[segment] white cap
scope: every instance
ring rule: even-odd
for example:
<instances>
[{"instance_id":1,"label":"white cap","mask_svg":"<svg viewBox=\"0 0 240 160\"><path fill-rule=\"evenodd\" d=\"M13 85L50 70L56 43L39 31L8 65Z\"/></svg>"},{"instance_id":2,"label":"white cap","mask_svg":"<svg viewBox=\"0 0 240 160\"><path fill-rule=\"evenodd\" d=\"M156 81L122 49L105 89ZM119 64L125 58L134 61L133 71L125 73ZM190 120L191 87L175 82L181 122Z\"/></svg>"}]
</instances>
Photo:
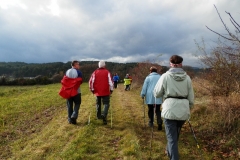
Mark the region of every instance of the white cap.
<instances>
[{"instance_id":1,"label":"white cap","mask_svg":"<svg viewBox=\"0 0 240 160\"><path fill-rule=\"evenodd\" d=\"M101 62L100 60L98 64L99 68L104 68L105 66L105 61L101 60Z\"/></svg>"}]
</instances>

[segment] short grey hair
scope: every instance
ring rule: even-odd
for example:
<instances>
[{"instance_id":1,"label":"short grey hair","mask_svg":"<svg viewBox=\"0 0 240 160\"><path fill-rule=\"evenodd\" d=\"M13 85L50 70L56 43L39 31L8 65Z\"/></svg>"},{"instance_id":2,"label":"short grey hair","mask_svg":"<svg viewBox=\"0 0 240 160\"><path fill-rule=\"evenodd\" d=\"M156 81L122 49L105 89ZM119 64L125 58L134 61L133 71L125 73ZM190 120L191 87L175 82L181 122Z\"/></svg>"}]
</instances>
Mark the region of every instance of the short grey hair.
<instances>
[{"instance_id":1,"label":"short grey hair","mask_svg":"<svg viewBox=\"0 0 240 160\"><path fill-rule=\"evenodd\" d=\"M106 64L105 65L105 61L101 60L101 62L100 60L98 64L99 68L104 68Z\"/></svg>"}]
</instances>

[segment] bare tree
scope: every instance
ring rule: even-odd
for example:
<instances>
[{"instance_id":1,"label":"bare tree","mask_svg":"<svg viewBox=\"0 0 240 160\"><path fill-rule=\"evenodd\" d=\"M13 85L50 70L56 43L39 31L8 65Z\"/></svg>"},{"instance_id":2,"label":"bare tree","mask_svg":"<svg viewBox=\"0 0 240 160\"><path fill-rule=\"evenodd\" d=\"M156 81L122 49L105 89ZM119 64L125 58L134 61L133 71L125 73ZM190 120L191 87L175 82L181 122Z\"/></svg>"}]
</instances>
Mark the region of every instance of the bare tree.
<instances>
[{"instance_id":1,"label":"bare tree","mask_svg":"<svg viewBox=\"0 0 240 160\"><path fill-rule=\"evenodd\" d=\"M235 31L236 33L231 32L227 26L224 22L222 18L221 17L220 13L218 11L217 7L214 5L215 8L221 21L224 26L224 27L228 34L228 37L223 35L224 34L221 34L211 29L207 26L206 26L209 30L225 39L230 40L228 41L238 42L240 45L240 39L239 41L238 35L240 32L240 26L235 20L229 12L225 11L229 16L230 18L230 20L232 24L235 28L236 29Z\"/></svg>"},{"instance_id":2,"label":"bare tree","mask_svg":"<svg viewBox=\"0 0 240 160\"><path fill-rule=\"evenodd\" d=\"M204 40L202 41L203 45L201 46L197 43L198 48L201 53L198 57L203 64L210 70L207 70L208 74L206 74L206 78L212 83L212 87L210 90L213 96L220 95L229 96L230 93L235 92L240 92L240 69L239 71L240 63L240 41L238 37L240 29L239 25L231 15L229 12L225 12L230 16L230 21L236 30L234 34L227 26L224 22L215 5L214 6L224 27L227 32L226 36L215 31L206 26L209 30L216 34L220 36L217 43L217 47L215 47L208 53L205 47Z\"/></svg>"}]
</instances>

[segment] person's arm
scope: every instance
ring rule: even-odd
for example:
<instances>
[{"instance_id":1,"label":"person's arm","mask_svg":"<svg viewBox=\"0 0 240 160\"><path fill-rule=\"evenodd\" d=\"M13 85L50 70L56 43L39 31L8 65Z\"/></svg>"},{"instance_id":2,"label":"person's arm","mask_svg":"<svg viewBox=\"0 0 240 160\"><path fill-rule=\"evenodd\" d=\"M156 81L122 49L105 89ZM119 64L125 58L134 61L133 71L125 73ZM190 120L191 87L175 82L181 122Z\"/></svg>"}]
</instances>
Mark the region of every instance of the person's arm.
<instances>
[{"instance_id":1,"label":"person's arm","mask_svg":"<svg viewBox=\"0 0 240 160\"><path fill-rule=\"evenodd\" d=\"M187 99L189 100L189 104L190 108L192 108L194 104L194 93L192 85L192 82L189 76L188 79L188 95Z\"/></svg>"},{"instance_id":2,"label":"person's arm","mask_svg":"<svg viewBox=\"0 0 240 160\"><path fill-rule=\"evenodd\" d=\"M148 84L149 82L147 78L145 78L143 86L141 92L141 94L140 94L143 99L145 96L146 96Z\"/></svg>"},{"instance_id":3,"label":"person's arm","mask_svg":"<svg viewBox=\"0 0 240 160\"><path fill-rule=\"evenodd\" d=\"M94 85L95 77L95 72L93 72L90 78L89 83L89 87L90 91L94 92L92 91L94 91L93 83Z\"/></svg>"},{"instance_id":4,"label":"person's arm","mask_svg":"<svg viewBox=\"0 0 240 160\"><path fill-rule=\"evenodd\" d=\"M110 71L108 74L108 81L111 93L113 90L113 82L112 81Z\"/></svg>"},{"instance_id":5,"label":"person's arm","mask_svg":"<svg viewBox=\"0 0 240 160\"><path fill-rule=\"evenodd\" d=\"M164 95L165 89L165 87L164 87L166 84L164 80L164 76L163 77L162 75L156 84L154 89L153 92L154 97L159 98L160 98Z\"/></svg>"},{"instance_id":6,"label":"person's arm","mask_svg":"<svg viewBox=\"0 0 240 160\"><path fill-rule=\"evenodd\" d=\"M77 69L78 77L81 77L82 79L82 73L79 69L78 71Z\"/></svg>"}]
</instances>

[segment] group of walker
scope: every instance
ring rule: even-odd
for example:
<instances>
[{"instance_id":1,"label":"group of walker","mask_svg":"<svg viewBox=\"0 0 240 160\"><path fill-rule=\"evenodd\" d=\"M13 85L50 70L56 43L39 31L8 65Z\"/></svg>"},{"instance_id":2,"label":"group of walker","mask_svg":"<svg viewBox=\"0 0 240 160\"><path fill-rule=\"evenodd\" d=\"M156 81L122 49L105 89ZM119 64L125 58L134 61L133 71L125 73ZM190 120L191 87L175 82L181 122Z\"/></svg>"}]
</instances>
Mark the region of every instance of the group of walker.
<instances>
[{"instance_id":1,"label":"group of walker","mask_svg":"<svg viewBox=\"0 0 240 160\"><path fill-rule=\"evenodd\" d=\"M171 160L179 160L178 147L178 140L181 129L186 120L190 119L190 110L193 106L194 102L194 94L191 79L182 68L183 57L176 55L170 56L170 69L165 73L161 75L157 73L157 69L154 65L150 69L150 74L146 77L140 94L142 98L148 106L149 127L153 128L154 122L154 112L155 110L158 127L158 130L162 130L162 118L164 119L164 123L167 140L166 154L168 155ZM99 68L94 71L91 76L89 82L89 89L96 97L96 106L97 118L103 120L103 124L107 124L107 118L110 101L110 95L113 91L113 88L117 88L117 83L120 79L116 73L112 79L110 72L104 67L106 66L104 61L98 61ZM82 82L82 75L79 69L79 61L72 61L72 68L67 71L66 74L62 80L62 87L59 93L63 98L67 99L68 117L69 123L76 124L76 121L81 102L81 93L80 86ZM125 91L130 90L132 79L128 73L124 79ZM101 113L101 104L105 105ZM162 106L162 111L160 110L160 106ZM76 105L73 107L73 102Z\"/></svg>"}]
</instances>

